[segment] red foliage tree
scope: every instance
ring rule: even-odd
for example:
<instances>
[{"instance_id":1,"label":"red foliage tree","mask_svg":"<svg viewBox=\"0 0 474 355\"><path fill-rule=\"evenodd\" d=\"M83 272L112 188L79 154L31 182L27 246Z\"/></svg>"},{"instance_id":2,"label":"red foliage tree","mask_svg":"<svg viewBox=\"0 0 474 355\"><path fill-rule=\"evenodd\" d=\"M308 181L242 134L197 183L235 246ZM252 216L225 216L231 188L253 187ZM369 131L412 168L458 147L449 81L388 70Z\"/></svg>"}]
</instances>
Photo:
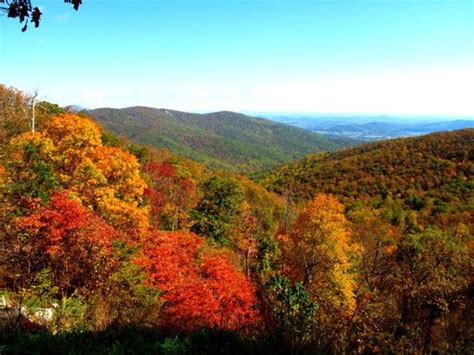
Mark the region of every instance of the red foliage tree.
<instances>
[{"instance_id":1,"label":"red foliage tree","mask_svg":"<svg viewBox=\"0 0 474 355\"><path fill-rule=\"evenodd\" d=\"M161 298L164 302L162 309L162 318L165 327L177 330L191 331L201 328L210 328L230 330L240 329L254 324L257 320L257 313L254 308L256 301L255 293L251 284L242 273L236 271L227 258L221 254L211 254L203 250L203 240L193 233L177 232L154 232L150 236L144 248L145 260L145 267L149 275L149 282L162 292Z\"/></svg>"},{"instance_id":2,"label":"red foliage tree","mask_svg":"<svg viewBox=\"0 0 474 355\"><path fill-rule=\"evenodd\" d=\"M19 234L26 236L22 247L30 251L28 264L33 266L38 270L49 267L55 285L59 287L60 293L67 294L79 288L95 289L113 264L112 251L112 240L118 237L117 231L100 218L75 201L70 199L68 190L53 195L50 202L45 206L36 208L31 215L18 218L16 224Z\"/></svg>"},{"instance_id":3,"label":"red foliage tree","mask_svg":"<svg viewBox=\"0 0 474 355\"><path fill-rule=\"evenodd\" d=\"M162 229L171 230L183 229L188 227L188 211L195 206L197 202L197 191L194 182L188 178L180 176L173 165L168 162L157 162L152 160L144 166L143 170L147 173L151 181L151 186L145 190L145 195L149 198L151 207L151 215L154 224Z\"/></svg>"}]
</instances>

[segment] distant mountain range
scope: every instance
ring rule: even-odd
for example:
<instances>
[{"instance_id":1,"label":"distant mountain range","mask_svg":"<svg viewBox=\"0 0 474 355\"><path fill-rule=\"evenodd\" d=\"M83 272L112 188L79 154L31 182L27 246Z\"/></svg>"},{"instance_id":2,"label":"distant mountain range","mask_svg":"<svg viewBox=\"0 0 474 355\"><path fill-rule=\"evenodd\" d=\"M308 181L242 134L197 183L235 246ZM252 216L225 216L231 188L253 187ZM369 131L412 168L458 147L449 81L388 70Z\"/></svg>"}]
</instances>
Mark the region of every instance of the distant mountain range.
<instances>
[{"instance_id":1,"label":"distant mountain range","mask_svg":"<svg viewBox=\"0 0 474 355\"><path fill-rule=\"evenodd\" d=\"M429 118L422 119L416 118L380 116L371 117L351 116L315 116L287 115L274 115L270 114L265 116L272 120L312 131L321 134L342 137L346 137L368 141L374 140L421 135L437 132L455 130L469 128L474 128L474 118L453 120L440 120L439 118L430 120Z\"/></svg>"},{"instance_id":2,"label":"distant mountain range","mask_svg":"<svg viewBox=\"0 0 474 355\"><path fill-rule=\"evenodd\" d=\"M72 111L77 112L88 110L86 108L79 105L74 104L70 104L72 105L68 105L64 107L67 108Z\"/></svg>"},{"instance_id":3,"label":"distant mountain range","mask_svg":"<svg viewBox=\"0 0 474 355\"><path fill-rule=\"evenodd\" d=\"M116 134L128 137L131 141L141 144L148 144L160 148L167 148L176 153L197 161L206 163L213 167L241 173L252 173L271 168L304 156L308 154L324 151L331 151L360 143L356 140L337 137L328 137L302 129L264 119L226 111L204 114L196 114L164 109L158 109L146 107L131 107L122 109L102 108L87 111L91 116L95 118L109 130Z\"/></svg>"}]
</instances>

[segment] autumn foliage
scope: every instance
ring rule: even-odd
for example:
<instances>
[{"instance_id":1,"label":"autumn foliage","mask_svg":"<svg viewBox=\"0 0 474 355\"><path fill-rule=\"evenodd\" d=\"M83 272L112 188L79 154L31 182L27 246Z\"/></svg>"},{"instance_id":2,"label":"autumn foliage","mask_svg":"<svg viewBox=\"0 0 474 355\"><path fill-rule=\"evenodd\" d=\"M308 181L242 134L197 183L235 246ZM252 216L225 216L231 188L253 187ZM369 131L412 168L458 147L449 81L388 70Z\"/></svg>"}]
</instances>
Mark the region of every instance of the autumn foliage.
<instances>
[{"instance_id":1,"label":"autumn foliage","mask_svg":"<svg viewBox=\"0 0 474 355\"><path fill-rule=\"evenodd\" d=\"M110 328L147 327L177 337L204 334L231 334L241 341L273 342L278 351L290 353L468 353L472 330L472 176L472 130L373 144L328 155L312 157L269 175L266 182L282 195L273 194L249 178L214 171L169 152L132 144L105 131L94 120L45 103L38 129L31 133L20 104L24 99L20 92L0 88L0 178L0 293L14 309L51 332L97 332ZM18 330L18 316L10 329ZM419 173L422 166L428 173Z\"/></svg>"},{"instance_id":2,"label":"autumn foliage","mask_svg":"<svg viewBox=\"0 0 474 355\"><path fill-rule=\"evenodd\" d=\"M145 196L149 199L151 210L151 217L153 224L161 229L172 230L180 229L189 227L189 212L197 203L197 189L195 184L190 178L186 177L180 176L172 163L166 161L160 162L153 160L144 165L143 170L149 177L151 182L145 191Z\"/></svg>"},{"instance_id":3,"label":"autumn foliage","mask_svg":"<svg viewBox=\"0 0 474 355\"><path fill-rule=\"evenodd\" d=\"M145 264L149 274L149 282L159 289L162 293L163 307L162 320L167 327L189 331L201 328L212 328L232 330L240 329L253 325L257 321L256 298L253 287L243 274L235 270L226 257L219 254L214 255L206 251L204 247L204 240L193 233L185 232L154 232L149 238L144 249L146 257Z\"/></svg>"},{"instance_id":4,"label":"autumn foliage","mask_svg":"<svg viewBox=\"0 0 474 355\"><path fill-rule=\"evenodd\" d=\"M85 207L92 209L117 228L132 235L143 233L148 228L148 209L142 205L144 192L146 185L140 176L140 165L134 156L118 148L101 146L101 129L93 120L73 114L68 113L53 118L45 127L44 133L25 133L12 140L16 162L14 169L16 183L25 182L27 186L32 179L42 185L47 182L43 176L46 168L52 174L51 179L56 180L56 185L69 190L78 198ZM41 195L31 197L45 197ZM39 191L44 194L43 190Z\"/></svg>"},{"instance_id":5,"label":"autumn foliage","mask_svg":"<svg viewBox=\"0 0 474 355\"><path fill-rule=\"evenodd\" d=\"M29 261L30 267L36 268L38 272L44 268L48 268L52 271L54 285L58 286L60 293L67 294L79 288L96 289L113 264L112 255L112 240L119 238L119 233L102 219L85 208L78 202L70 199L70 194L68 190L52 195L50 202L44 207L39 206L28 216L20 217L15 220L17 233L29 235L22 247L30 250Z\"/></svg>"},{"instance_id":6,"label":"autumn foliage","mask_svg":"<svg viewBox=\"0 0 474 355\"><path fill-rule=\"evenodd\" d=\"M347 220L343 213L344 207L332 195L319 194L311 201L303 212L298 217L287 236L282 236L283 247L288 265L288 270L298 281L302 281L321 303L329 303L334 307L349 310L353 309L355 305L354 291L355 287L355 279L350 275L351 261L351 256L357 252L357 246L351 242L351 238Z\"/></svg>"}]
</instances>

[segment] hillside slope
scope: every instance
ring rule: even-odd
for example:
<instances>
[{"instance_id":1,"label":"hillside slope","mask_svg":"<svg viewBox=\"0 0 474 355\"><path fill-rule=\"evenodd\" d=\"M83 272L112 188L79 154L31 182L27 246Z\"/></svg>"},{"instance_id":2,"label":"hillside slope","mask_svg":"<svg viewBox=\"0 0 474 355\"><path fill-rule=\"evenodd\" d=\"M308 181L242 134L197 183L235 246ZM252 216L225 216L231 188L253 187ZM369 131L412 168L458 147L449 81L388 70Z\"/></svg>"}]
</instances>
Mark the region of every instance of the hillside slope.
<instances>
[{"instance_id":1,"label":"hillside slope","mask_svg":"<svg viewBox=\"0 0 474 355\"><path fill-rule=\"evenodd\" d=\"M260 181L269 189L282 194L292 193L297 200L307 200L319 192L331 193L336 195L349 206L357 201L364 201L376 208L389 203L402 209L420 212L418 216L428 222L438 215L460 214L465 213L467 217L474 211L474 128L456 131L439 133L413 138L403 138L373 143L329 154L312 155L300 160L281 167L263 176Z\"/></svg>"},{"instance_id":2,"label":"hillside slope","mask_svg":"<svg viewBox=\"0 0 474 355\"><path fill-rule=\"evenodd\" d=\"M140 144L148 144L161 148L167 148L177 153L198 161L208 163L211 167L220 168L230 171L250 173L274 167L309 154L324 151L330 151L353 144L357 141L350 140L329 138L297 128L262 119L226 111L207 114L195 114L169 110L143 107L132 107L121 109L104 108L87 111L108 129L117 134L126 136L133 141Z\"/></svg>"}]
</instances>

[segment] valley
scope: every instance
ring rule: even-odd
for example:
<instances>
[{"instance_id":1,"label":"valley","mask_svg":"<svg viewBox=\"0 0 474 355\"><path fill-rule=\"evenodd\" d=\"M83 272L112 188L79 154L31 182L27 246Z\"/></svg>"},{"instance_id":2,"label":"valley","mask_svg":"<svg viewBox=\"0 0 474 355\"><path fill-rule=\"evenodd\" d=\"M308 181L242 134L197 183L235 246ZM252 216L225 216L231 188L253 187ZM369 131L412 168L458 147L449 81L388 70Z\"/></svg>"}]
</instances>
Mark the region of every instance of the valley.
<instances>
[{"instance_id":1,"label":"valley","mask_svg":"<svg viewBox=\"0 0 474 355\"><path fill-rule=\"evenodd\" d=\"M283 123L308 130L317 133L332 137L346 138L355 139L363 141L370 141L412 136L423 135L436 132L456 130L468 128L474 128L474 117L461 117L457 118L433 116L405 116L369 115L352 115L294 114L261 113L262 116L277 122Z\"/></svg>"}]
</instances>

